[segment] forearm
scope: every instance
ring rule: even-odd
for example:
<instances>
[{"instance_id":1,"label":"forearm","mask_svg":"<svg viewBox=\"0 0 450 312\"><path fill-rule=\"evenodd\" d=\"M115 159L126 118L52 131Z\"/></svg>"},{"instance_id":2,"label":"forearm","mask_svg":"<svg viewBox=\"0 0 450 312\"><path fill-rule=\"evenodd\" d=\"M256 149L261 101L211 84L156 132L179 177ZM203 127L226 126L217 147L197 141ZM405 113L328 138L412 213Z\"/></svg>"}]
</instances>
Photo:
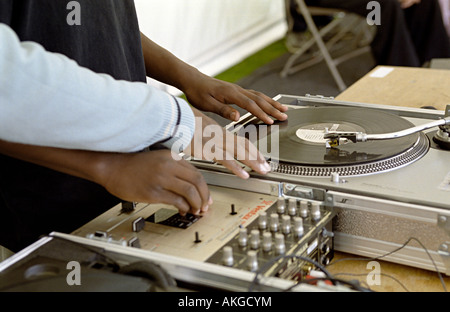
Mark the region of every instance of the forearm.
<instances>
[{"instance_id":1,"label":"forearm","mask_svg":"<svg viewBox=\"0 0 450 312\"><path fill-rule=\"evenodd\" d=\"M184 91L189 83L196 77L204 75L194 67L186 63L167 50L157 44L141 33L141 38L143 53L145 61L146 72L149 77L177 88Z\"/></svg>"},{"instance_id":2,"label":"forearm","mask_svg":"<svg viewBox=\"0 0 450 312\"><path fill-rule=\"evenodd\" d=\"M45 51L42 46L33 42L21 42L9 26L0 23L0 89L0 139L18 143L74 149L119 152L133 152L174 136L177 128L177 119L184 126L194 129L193 115L188 104L181 100L177 101L167 93L143 83L114 80L111 76L96 73L80 66L76 63L63 55Z\"/></svg>"},{"instance_id":3,"label":"forearm","mask_svg":"<svg viewBox=\"0 0 450 312\"><path fill-rule=\"evenodd\" d=\"M9 142L0 140L0 153L8 156L32 163L94 182L99 184L103 184L106 178L106 169L108 161L113 159L114 153L105 153L76 150L70 150L57 148L28 145Z\"/></svg>"}]
</instances>

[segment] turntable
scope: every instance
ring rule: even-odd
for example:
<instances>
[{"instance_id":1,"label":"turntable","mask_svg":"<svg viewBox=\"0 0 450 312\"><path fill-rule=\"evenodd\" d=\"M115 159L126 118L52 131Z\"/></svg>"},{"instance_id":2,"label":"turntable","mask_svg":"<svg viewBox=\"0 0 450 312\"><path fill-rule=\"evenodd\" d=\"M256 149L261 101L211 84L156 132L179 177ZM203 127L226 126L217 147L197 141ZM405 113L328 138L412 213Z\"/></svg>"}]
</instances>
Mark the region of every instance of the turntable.
<instances>
[{"instance_id":1,"label":"turntable","mask_svg":"<svg viewBox=\"0 0 450 312\"><path fill-rule=\"evenodd\" d=\"M257 189L257 181L279 181L282 185L282 194L308 199L312 199L323 196L337 214L333 227L335 235L335 250L370 257L378 257L400 247L411 237L417 238L428 250L417 244L409 245L382 259L402 264L450 274L450 256L448 248L450 239L450 156L448 142L450 106L444 111L336 101L332 98L317 96L300 96L280 95L275 99L289 107L288 120L284 122L275 122L275 129L271 129L254 139L271 164L272 172L267 175L252 173L252 179L244 185L238 181L231 182L232 178L213 165L193 161L203 172L209 184L223 184L240 188ZM248 135L246 129L261 123L248 113L239 121L228 125L227 129L241 135ZM271 145L279 146L279 150L273 149Z\"/></svg>"}]
</instances>

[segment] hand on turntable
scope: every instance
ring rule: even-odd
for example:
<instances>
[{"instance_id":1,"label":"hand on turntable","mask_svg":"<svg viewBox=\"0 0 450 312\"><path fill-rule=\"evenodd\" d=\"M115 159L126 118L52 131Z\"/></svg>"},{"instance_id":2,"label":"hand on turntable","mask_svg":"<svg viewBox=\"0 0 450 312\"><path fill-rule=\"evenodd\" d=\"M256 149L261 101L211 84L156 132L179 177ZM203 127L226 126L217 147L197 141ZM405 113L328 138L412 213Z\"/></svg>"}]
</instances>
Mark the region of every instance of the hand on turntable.
<instances>
[{"instance_id":1,"label":"hand on turntable","mask_svg":"<svg viewBox=\"0 0 450 312\"><path fill-rule=\"evenodd\" d=\"M267 124L274 123L270 116L281 121L287 119L287 115L283 114L287 109L287 107L265 95L257 91L244 89L237 85L212 78L199 72L194 77L191 77L189 85L182 90L190 103L195 107L203 111L212 112L232 121L238 121L240 117L240 113L228 104L234 104L246 110Z\"/></svg>"},{"instance_id":2,"label":"hand on turntable","mask_svg":"<svg viewBox=\"0 0 450 312\"><path fill-rule=\"evenodd\" d=\"M248 172L244 170L243 166L237 162L237 160L241 162L257 172L264 174L270 172L270 167L263 156L258 150L250 141L243 137L237 136L226 130L213 120L197 110L193 109L196 120L196 127L194 135L190 145L183 151L195 158L216 162L221 164L243 179L247 179L249 176Z\"/></svg>"}]
</instances>

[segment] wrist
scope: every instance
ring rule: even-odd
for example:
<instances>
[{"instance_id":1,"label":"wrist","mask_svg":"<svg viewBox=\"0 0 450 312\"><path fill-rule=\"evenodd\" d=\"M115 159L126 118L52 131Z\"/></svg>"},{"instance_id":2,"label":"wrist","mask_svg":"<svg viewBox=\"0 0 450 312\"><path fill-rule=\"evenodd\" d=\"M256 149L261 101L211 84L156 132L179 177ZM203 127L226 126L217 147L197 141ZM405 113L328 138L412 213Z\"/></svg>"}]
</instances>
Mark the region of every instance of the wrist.
<instances>
[{"instance_id":1,"label":"wrist","mask_svg":"<svg viewBox=\"0 0 450 312\"><path fill-rule=\"evenodd\" d=\"M185 94L188 94L190 89L192 88L196 88L197 82L204 78L205 75L196 68L189 65L187 65L187 67L183 69L178 73L177 78L178 76L178 81L175 86Z\"/></svg>"}]
</instances>

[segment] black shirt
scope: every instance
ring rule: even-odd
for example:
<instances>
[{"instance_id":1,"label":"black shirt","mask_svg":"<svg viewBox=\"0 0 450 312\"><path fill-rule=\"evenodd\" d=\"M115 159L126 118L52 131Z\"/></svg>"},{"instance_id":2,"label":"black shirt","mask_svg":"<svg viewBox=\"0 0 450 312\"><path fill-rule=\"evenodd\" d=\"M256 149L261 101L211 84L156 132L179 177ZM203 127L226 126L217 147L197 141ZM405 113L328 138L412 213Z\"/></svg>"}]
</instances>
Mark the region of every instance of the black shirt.
<instances>
[{"instance_id":1,"label":"black shirt","mask_svg":"<svg viewBox=\"0 0 450 312\"><path fill-rule=\"evenodd\" d=\"M34 41L42 45L46 50L63 54L74 60L80 65L96 72L109 74L116 79L146 82L146 77L137 18L133 0L78 0L79 9L68 6L69 0L0 0L0 22L7 24L14 30L22 41ZM0 155L0 244L16 252L27 246L43 235L56 231L69 233L76 229L118 203L118 199L108 193L104 188L91 182L2 155ZM79 25L68 22L75 13Z\"/></svg>"}]
</instances>

